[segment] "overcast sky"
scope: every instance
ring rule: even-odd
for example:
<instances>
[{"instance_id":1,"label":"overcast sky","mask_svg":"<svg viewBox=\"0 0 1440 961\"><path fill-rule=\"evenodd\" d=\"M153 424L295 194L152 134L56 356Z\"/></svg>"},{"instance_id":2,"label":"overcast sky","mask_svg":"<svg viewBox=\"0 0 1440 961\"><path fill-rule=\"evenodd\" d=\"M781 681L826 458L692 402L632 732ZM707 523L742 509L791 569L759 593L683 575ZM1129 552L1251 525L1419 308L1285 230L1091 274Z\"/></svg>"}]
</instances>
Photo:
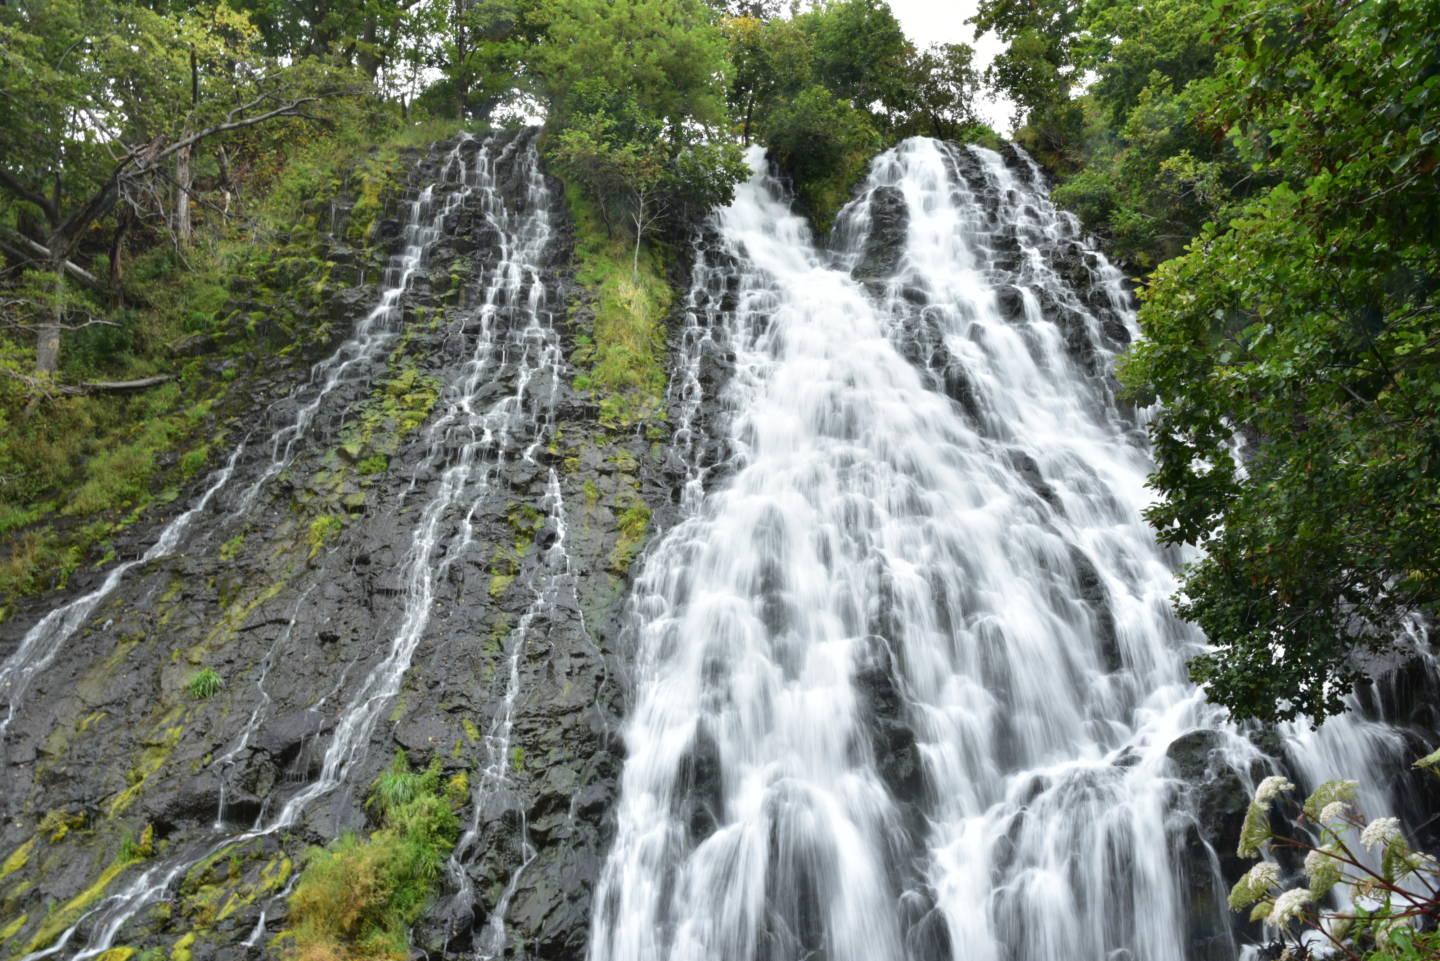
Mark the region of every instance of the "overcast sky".
<instances>
[{"instance_id":1,"label":"overcast sky","mask_svg":"<svg viewBox=\"0 0 1440 961\"><path fill-rule=\"evenodd\" d=\"M970 26L964 22L974 14L978 0L889 0L889 5L909 37L918 47L923 48L932 43L946 43L961 42L969 44L976 50L975 64L983 70L1003 45L992 32L977 41ZM998 133L1008 133L1011 108L1007 101L979 104L979 113Z\"/></svg>"}]
</instances>

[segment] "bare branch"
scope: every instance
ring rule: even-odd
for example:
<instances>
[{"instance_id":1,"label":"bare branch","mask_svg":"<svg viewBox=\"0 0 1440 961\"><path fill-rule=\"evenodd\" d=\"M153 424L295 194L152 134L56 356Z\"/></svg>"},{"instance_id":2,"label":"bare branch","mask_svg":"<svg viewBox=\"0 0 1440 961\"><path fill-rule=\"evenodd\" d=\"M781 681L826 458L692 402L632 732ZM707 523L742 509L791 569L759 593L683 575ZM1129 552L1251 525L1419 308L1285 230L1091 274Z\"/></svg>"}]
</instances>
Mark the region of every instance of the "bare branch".
<instances>
[{"instance_id":1,"label":"bare branch","mask_svg":"<svg viewBox=\"0 0 1440 961\"><path fill-rule=\"evenodd\" d=\"M0 249L11 255L24 260L40 259L49 264L52 255L49 248L10 228L0 225ZM67 274L84 284L98 290L104 290L104 283L92 273L67 259L63 265Z\"/></svg>"}]
</instances>

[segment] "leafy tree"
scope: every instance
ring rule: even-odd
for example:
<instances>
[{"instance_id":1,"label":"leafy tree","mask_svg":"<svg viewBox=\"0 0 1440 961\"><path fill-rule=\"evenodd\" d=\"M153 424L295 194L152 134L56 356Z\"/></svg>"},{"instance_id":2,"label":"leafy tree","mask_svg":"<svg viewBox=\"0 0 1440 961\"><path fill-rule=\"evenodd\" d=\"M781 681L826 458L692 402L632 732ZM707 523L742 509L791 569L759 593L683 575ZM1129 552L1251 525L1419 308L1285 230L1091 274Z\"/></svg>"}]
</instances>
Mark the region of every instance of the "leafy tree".
<instances>
[{"instance_id":1,"label":"leafy tree","mask_svg":"<svg viewBox=\"0 0 1440 961\"><path fill-rule=\"evenodd\" d=\"M137 6L89 0L50 0L0 9L0 125L10 134L0 145L0 190L18 209L11 249L44 264L53 276L53 293L37 323L36 368L44 376L58 368L61 331L66 327L67 277L87 278L72 267L71 257L84 236L123 199L155 192L154 181L164 162L173 158L186 162L195 145L208 138L298 113L317 97L296 92L279 69L272 74L243 66L244 21L217 7L208 14L172 18ZM201 58L228 81L222 97L201 103L199 82ZM187 199L184 179L178 197ZM225 53L239 43L234 57Z\"/></svg>"},{"instance_id":2,"label":"leafy tree","mask_svg":"<svg viewBox=\"0 0 1440 961\"><path fill-rule=\"evenodd\" d=\"M471 117L484 120L506 99L529 89L528 65L542 34L535 21L536 5L532 0L457 0L440 25L444 40L440 60L445 76L441 89L451 101L442 107L458 118Z\"/></svg>"},{"instance_id":3,"label":"leafy tree","mask_svg":"<svg viewBox=\"0 0 1440 961\"><path fill-rule=\"evenodd\" d=\"M1084 5L1076 0L981 0L976 15L969 20L978 32L993 31L1008 44L987 69L987 81L1008 95L1016 105L1015 124L1027 128L1016 135L1054 168L1069 171L1079 164L1074 152L1083 126L1083 112L1070 96L1077 74L1073 50Z\"/></svg>"},{"instance_id":4,"label":"leafy tree","mask_svg":"<svg viewBox=\"0 0 1440 961\"><path fill-rule=\"evenodd\" d=\"M981 85L981 76L973 63L973 50L966 44L936 44L911 59L908 65L909 87L914 93L897 132L909 135L919 134L947 140L958 140L973 136L981 130L982 124L974 109Z\"/></svg>"},{"instance_id":5,"label":"leafy tree","mask_svg":"<svg viewBox=\"0 0 1440 961\"><path fill-rule=\"evenodd\" d=\"M819 85L813 85L776 110L767 118L764 135L780 163L793 174L797 195L808 208L822 231L828 229L830 220L843 203L852 184L862 175L867 163L881 144L881 139L866 114Z\"/></svg>"},{"instance_id":6,"label":"leafy tree","mask_svg":"<svg viewBox=\"0 0 1440 961\"><path fill-rule=\"evenodd\" d=\"M766 20L753 16L724 17L720 24L727 40L727 54L733 68L732 79L727 94L728 106L741 125L742 140L747 146L751 141L753 132L776 105L790 98L813 82L813 54L809 37L793 21L781 19Z\"/></svg>"},{"instance_id":7,"label":"leafy tree","mask_svg":"<svg viewBox=\"0 0 1440 961\"><path fill-rule=\"evenodd\" d=\"M1165 542L1198 544L1205 555L1186 572L1177 610L1203 628L1215 648L1190 664L1212 699L1242 717L1315 720L1339 710L1350 683L1365 673L1365 654L1394 646L1410 616L1434 614L1440 598L1440 304L1440 189L1440 7L1401 0L1324 0L1304 5L1268 0L1220 7L1216 26L1225 40L1217 76L1204 84L1203 110L1229 132L1245 159L1275 182L1242 205L1228 225L1208 224L1186 253L1157 269L1140 314L1145 337L1124 365L1123 376L1139 400L1163 402L1150 427L1158 466L1151 482L1161 498L1148 514ZM1247 440L1243 456L1230 443L1237 434Z\"/></svg>"},{"instance_id":8,"label":"leafy tree","mask_svg":"<svg viewBox=\"0 0 1440 961\"><path fill-rule=\"evenodd\" d=\"M546 25L546 42L535 53L550 99L551 155L565 173L578 180L597 203L608 230L623 221L635 232L635 270L643 237L686 208L726 202L745 171L738 148L723 137L729 126L724 83L728 76L725 37L711 19L710 10L695 0L632 0L569 2L550 0L538 10Z\"/></svg>"},{"instance_id":9,"label":"leafy tree","mask_svg":"<svg viewBox=\"0 0 1440 961\"><path fill-rule=\"evenodd\" d=\"M832 93L869 114L877 129L889 129L895 120L909 108L914 93L907 81L911 73L907 68L913 49L885 0L831 0L797 19L799 26L811 37L815 79Z\"/></svg>"},{"instance_id":10,"label":"leafy tree","mask_svg":"<svg viewBox=\"0 0 1440 961\"><path fill-rule=\"evenodd\" d=\"M723 80L728 74L724 37L711 21L710 11L697 0L542 0L535 15L546 27L545 43L537 53L537 66L554 113L552 121L563 128L572 113L583 112L585 83L629 92L639 110L661 122L666 137L683 140L687 126L719 131L727 123Z\"/></svg>"}]
</instances>

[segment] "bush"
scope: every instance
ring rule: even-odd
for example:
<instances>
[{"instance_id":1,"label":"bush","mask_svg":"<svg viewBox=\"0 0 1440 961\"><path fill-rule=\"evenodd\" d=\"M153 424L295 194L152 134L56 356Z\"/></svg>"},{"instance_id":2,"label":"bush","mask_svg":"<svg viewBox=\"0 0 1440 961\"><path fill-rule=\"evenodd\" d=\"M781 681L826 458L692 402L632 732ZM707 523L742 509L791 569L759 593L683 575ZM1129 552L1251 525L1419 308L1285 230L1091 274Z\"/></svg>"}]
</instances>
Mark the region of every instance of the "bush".
<instances>
[{"instance_id":1,"label":"bush","mask_svg":"<svg viewBox=\"0 0 1440 961\"><path fill-rule=\"evenodd\" d=\"M327 848L312 847L306 852L306 865L290 901L290 958L300 961L322 961L408 957L408 928L420 917L434 893L447 855L459 835L459 822L444 789L438 759L422 773L414 773L403 750L375 781L367 807L380 813L383 827L363 839L350 832Z\"/></svg>"}]
</instances>

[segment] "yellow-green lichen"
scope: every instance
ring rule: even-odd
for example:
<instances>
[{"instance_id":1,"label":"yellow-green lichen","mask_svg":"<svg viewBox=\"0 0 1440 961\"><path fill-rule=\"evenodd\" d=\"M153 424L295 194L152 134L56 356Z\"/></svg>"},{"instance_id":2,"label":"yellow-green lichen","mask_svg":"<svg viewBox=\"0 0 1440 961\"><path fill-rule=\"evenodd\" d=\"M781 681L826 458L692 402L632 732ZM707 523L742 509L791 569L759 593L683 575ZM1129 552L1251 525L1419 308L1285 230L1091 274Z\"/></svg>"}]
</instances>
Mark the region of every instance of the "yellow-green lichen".
<instances>
[{"instance_id":1,"label":"yellow-green lichen","mask_svg":"<svg viewBox=\"0 0 1440 961\"><path fill-rule=\"evenodd\" d=\"M14 850L0 866L0 880L23 868L28 861L30 855L38 840L38 836L29 839Z\"/></svg>"}]
</instances>

